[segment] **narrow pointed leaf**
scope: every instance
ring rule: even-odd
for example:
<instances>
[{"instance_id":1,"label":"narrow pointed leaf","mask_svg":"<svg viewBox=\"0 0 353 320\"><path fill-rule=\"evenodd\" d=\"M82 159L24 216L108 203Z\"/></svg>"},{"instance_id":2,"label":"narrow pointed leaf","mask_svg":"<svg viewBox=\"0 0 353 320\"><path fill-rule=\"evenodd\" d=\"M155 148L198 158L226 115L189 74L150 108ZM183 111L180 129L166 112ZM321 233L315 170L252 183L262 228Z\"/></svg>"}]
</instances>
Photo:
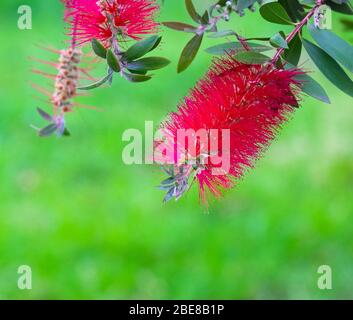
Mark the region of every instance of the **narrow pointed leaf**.
<instances>
[{"instance_id":1,"label":"narrow pointed leaf","mask_svg":"<svg viewBox=\"0 0 353 320\"><path fill-rule=\"evenodd\" d=\"M327 94L323 87L315 80L306 74L303 74L296 76L296 79L302 82L303 86L302 87L302 91L312 97L325 103L329 104L331 103L330 99Z\"/></svg>"},{"instance_id":2,"label":"narrow pointed leaf","mask_svg":"<svg viewBox=\"0 0 353 320\"><path fill-rule=\"evenodd\" d=\"M147 75L133 74L129 74L131 73L123 72L124 76L128 81L137 83L141 82L145 82L151 79L152 77Z\"/></svg>"},{"instance_id":3,"label":"narrow pointed leaf","mask_svg":"<svg viewBox=\"0 0 353 320\"><path fill-rule=\"evenodd\" d=\"M175 191L175 187L171 187L173 188L170 188L166 196L164 197L163 202L164 203L166 203L173 199Z\"/></svg>"},{"instance_id":4,"label":"narrow pointed leaf","mask_svg":"<svg viewBox=\"0 0 353 320\"><path fill-rule=\"evenodd\" d=\"M130 72L134 74L145 75L147 74L148 70L136 70L128 69Z\"/></svg>"},{"instance_id":5,"label":"narrow pointed leaf","mask_svg":"<svg viewBox=\"0 0 353 320\"><path fill-rule=\"evenodd\" d=\"M138 42L131 46L124 54L124 58L128 61L132 61L139 58L143 56L155 48L156 43L160 42L160 37L155 35Z\"/></svg>"},{"instance_id":6,"label":"narrow pointed leaf","mask_svg":"<svg viewBox=\"0 0 353 320\"><path fill-rule=\"evenodd\" d=\"M201 45L203 39L203 35L195 35L187 44L183 50L178 64L178 70L177 68L178 73L180 73L188 68L196 56L198 52Z\"/></svg>"},{"instance_id":7,"label":"narrow pointed leaf","mask_svg":"<svg viewBox=\"0 0 353 320\"><path fill-rule=\"evenodd\" d=\"M353 72L353 47L344 40L334 33L328 30L320 29L315 27L314 25L310 24L308 28L312 37L319 45L322 49L338 62L340 63L350 71Z\"/></svg>"},{"instance_id":8,"label":"narrow pointed leaf","mask_svg":"<svg viewBox=\"0 0 353 320\"><path fill-rule=\"evenodd\" d=\"M285 60L295 66L297 66L300 60L302 49L302 43L300 38L298 34L288 43L289 49L285 50L282 56L284 59Z\"/></svg>"},{"instance_id":9,"label":"narrow pointed leaf","mask_svg":"<svg viewBox=\"0 0 353 320\"><path fill-rule=\"evenodd\" d=\"M144 58L128 63L128 65L127 66L129 70L155 70L163 68L169 64L170 62L169 60L161 57L146 57L148 58Z\"/></svg>"},{"instance_id":10,"label":"narrow pointed leaf","mask_svg":"<svg viewBox=\"0 0 353 320\"><path fill-rule=\"evenodd\" d=\"M45 120L50 121L52 121L52 116L40 108L38 106L37 111L41 117Z\"/></svg>"},{"instance_id":11,"label":"narrow pointed leaf","mask_svg":"<svg viewBox=\"0 0 353 320\"><path fill-rule=\"evenodd\" d=\"M270 2L265 4L260 7L260 13L263 18L268 21L273 23L287 25L292 25L291 19L288 15L286 11L280 3L276 2Z\"/></svg>"},{"instance_id":12,"label":"narrow pointed leaf","mask_svg":"<svg viewBox=\"0 0 353 320\"><path fill-rule=\"evenodd\" d=\"M234 59L240 62L242 62L248 64L263 64L269 61L270 59L269 57L262 54L258 52L250 51L244 51L239 53L234 56Z\"/></svg>"},{"instance_id":13,"label":"narrow pointed leaf","mask_svg":"<svg viewBox=\"0 0 353 320\"><path fill-rule=\"evenodd\" d=\"M166 179L161 182L161 185L167 185L169 186L175 184L176 180L174 179L176 178L170 177Z\"/></svg>"},{"instance_id":14,"label":"narrow pointed leaf","mask_svg":"<svg viewBox=\"0 0 353 320\"><path fill-rule=\"evenodd\" d=\"M305 12L304 7L298 0L279 0L279 3L283 6L293 22L301 21L305 16Z\"/></svg>"},{"instance_id":15,"label":"narrow pointed leaf","mask_svg":"<svg viewBox=\"0 0 353 320\"><path fill-rule=\"evenodd\" d=\"M280 33L279 32L275 34L275 35L271 37L270 41L271 45L272 45L276 48L282 48L287 49L289 48L287 43L286 41Z\"/></svg>"},{"instance_id":16,"label":"narrow pointed leaf","mask_svg":"<svg viewBox=\"0 0 353 320\"><path fill-rule=\"evenodd\" d=\"M234 35L235 37L236 33L232 30L222 30L224 31L220 31L212 33L209 36L208 34L208 38L218 38L230 36Z\"/></svg>"},{"instance_id":17,"label":"narrow pointed leaf","mask_svg":"<svg viewBox=\"0 0 353 320\"><path fill-rule=\"evenodd\" d=\"M200 23L201 19L201 17L197 12L192 1L193 0L185 0L186 7L188 12L190 16L195 22Z\"/></svg>"},{"instance_id":18,"label":"narrow pointed leaf","mask_svg":"<svg viewBox=\"0 0 353 320\"><path fill-rule=\"evenodd\" d=\"M250 7L251 6L257 1L254 0L238 0L237 3L237 10L239 10L240 11Z\"/></svg>"},{"instance_id":19,"label":"narrow pointed leaf","mask_svg":"<svg viewBox=\"0 0 353 320\"><path fill-rule=\"evenodd\" d=\"M246 50L243 45L239 42L228 42L226 43L210 47L204 50L208 53L214 55L223 55L226 53L232 52L233 51L237 52L246 51ZM262 52L273 50L271 47L254 43L248 42L247 41L247 45L251 48L251 51Z\"/></svg>"},{"instance_id":20,"label":"narrow pointed leaf","mask_svg":"<svg viewBox=\"0 0 353 320\"><path fill-rule=\"evenodd\" d=\"M340 3L335 3L335 1L333 0L328 0L328 3L332 10L337 12L349 15L353 15L353 7L351 2L348 2L351 0L348 0L345 4L344 2Z\"/></svg>"},{"instance_id":21,"label":"narrow pointed leaf","mask_svg":"<svg viewBox=\"0 0 353 320\"><path fill-rule=\"evenodd\" d=\"M337 87L344 92L352 97L353 97L353 82L348 76L338 63L329 55L322 49L311 42L303 38L303 43L306 50L311 58L314 62L318 68L325 76L329 80Z\"/></svg>"},{"instance_id":22,"label":"narrow pointed leaf","mask_svg":"<svg viewBox=\"0 0 353 320\"><path fill-rule=\"evenodd\" d=\"M38 131L38 135L41 137L47 137L53 134L57 129L57 125L53 123L51 124L50 124L44 128Z\"/></svg>"},{"instance_id":23,"label":"narrow pointed leaf","mask_svg":"<svg viewBox=\"0 0 353 320\"><path fill-rule=\"evenodd\" d=\"M189 24L178 22L162 22L163 25L171 29L179 31L188 32L195 32L197 29L198 28L194 26Z\"/></svg>"},{"instance_id":24,"label":"narrow pointed leaf","mask_svg":"<svg viewBox=\"0 0 353 320\"><path fill-rule=\"evenodd\" d=\"M110 68L115 72L120 72L121 70L118 59L113 52L109 49L107 52L107 62Z\"/></svg>"},{"instance_id":25,"label":"narrow pointed leaf","mask_svg":"<svg viewBox=\"0 0 353 320\"><path fill-rule=\"evenodd\" d=\"M62 135L66 137L70 137L71 135L70 131L66 128L65 128Z\"/></svg>"},{"instance_id":26,"label":"narrow pointed leaf","mask_svg":"<svg viewBox=\"0 0 353 320\"><path fill-rule=\"evenodd\" d=\"M97 88L104 84L112 79L112 74L114 73L109 73L108 75L96 82L92 84L85 86L76 88L79 90L89 90Z\"/></svg>"},{"instance_id":27,"label":"narrow pointed leaf","mask_svg":"<svg viewBox=\"0 0 353 320\"><path fill-rule=\"evenodd\" d=\"M210 20L209 21L209 17L210 19L208 11L206 10L202 17L201 18L201 22L203 25L207 25L208 24Z\"/></svg>"},{"instance_id":28,"label":"narrow pointed leaf","mask_svg":"<svg viewBox=\"0 0 353 320\"><path fill-rule=\"evenodd\" d=\"M106 58L107 51L103 45L96 39L93 39L91 45L93 50L96 55L104 59Z\"/></svg>"},{"instance_id":29,"label":"narrow pointed leaf","mask_svg":"<svg viewBox=\"0 0 353 320\"><path fill-rule=\"evenodd\" d=\"M303 92L316 99L325 103L329 104L331 103L330 99L327 94L323 87L315 80L306 73L304 71L303 73L296 76L295 78L299 81L301 82L302 86L301 88ZM286 68L284 69L293 69L297 68L296 66L290 63L286 63L284 67Z\"/></svg>"}]
</instances>

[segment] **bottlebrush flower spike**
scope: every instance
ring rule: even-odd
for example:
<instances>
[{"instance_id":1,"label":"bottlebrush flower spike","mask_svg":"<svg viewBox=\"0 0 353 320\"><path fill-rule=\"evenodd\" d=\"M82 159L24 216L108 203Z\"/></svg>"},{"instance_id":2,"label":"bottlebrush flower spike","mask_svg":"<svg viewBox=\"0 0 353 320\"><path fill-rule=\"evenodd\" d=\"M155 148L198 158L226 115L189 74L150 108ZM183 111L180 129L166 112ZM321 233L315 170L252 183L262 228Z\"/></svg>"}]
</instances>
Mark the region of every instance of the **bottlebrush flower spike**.
<instances>
[{"instance_id":1,"label":"bottlebrush flower spike","mask_svg":"<svg viewBox=\"0 0 353 320\"><path fill-rule=\"evenodd\" d=\"M79 45L89 42L95 39L99 40L107 47L111 47L112 38L116 36L120 36L122 40L129 38L136 40L141 39L141 35L150 34L156 31L158 24L154 19L159 7L155 0L66 0L66 15L65 20L70 23L72 27L70 32L70 36L74 37Z\"/></svg>"},{"instance_id":2,"label":"bottlebrush flower spike","mask_svg":"<svg viewBox=\"0 0 353 320\"><path fill-rule=\"evenodd\" d=\"M296 69L285 70L276 68L271 63L265 66L244 64L236 61L230 56L216 60L210 70L179 106L177 112L171 113L168 120L163 123L161 127L164 134L164 139L156 142L155 161L164 166L164 171L168 174L169 178L163 181L160 188L168 192L165 201L175 198L177 199L187 191L192 179L198 181L201 200L207 203L206 194L209 190L214 196L219 197L225 189L232 188L238 180L242 178L247 169L253 168L255 162L262 154L276 136L283 123L287 121L298 105L298 96L300 92L301 83L297 81L295 77L303 72ZM208 140L202 140L200 133L203 129ZM193 132L185 135L185 130Z\"/></svg>"},{"instance_id":3,"label":"bottlebrush flower spike","mask_svg":"<svg viewBox=\"0 0 353 320\"><path fill-rule=\"evenodd\" d=\"M72 112L74 107L85 107L73 102L73 100L77 95L77 89L80 79L86 78L84 79L95 80L89 76L87 69L79 67L83 55L81 49L77 48L70 48L59 51L51 49L49 50L59 55L59 62L47 62L40 60L36 61L52 66L57 70L56 74L45 73L39 70L33 70L33 72L44 76L47 78L54 80L54 92L34 84L32 86L37 90L46 95L53 107L53 116L50 115L41 109L37 109L42 118L51 123L44 128L38 130L40 136L47 136L56 132L59 135L68 134L65 124L65 115L70 112Z\"/></svg>"}]
</instances>

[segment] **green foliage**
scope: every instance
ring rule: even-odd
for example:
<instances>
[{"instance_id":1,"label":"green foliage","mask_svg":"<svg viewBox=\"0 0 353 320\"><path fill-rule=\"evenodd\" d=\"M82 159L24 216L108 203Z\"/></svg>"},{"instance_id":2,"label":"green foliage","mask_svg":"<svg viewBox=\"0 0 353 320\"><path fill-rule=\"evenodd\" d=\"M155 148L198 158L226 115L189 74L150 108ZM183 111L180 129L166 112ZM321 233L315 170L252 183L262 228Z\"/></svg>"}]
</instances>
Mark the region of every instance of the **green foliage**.
<instances>
[{"instance_id":1,"label":"green foliage","mask_svg":"<svg viewBox=\"0 0 353 320\"><path fill-rule=\"evenodd\" d=\"M91 45L93 50L96 55L104 59L106 59L107 54L107 50L105 48L97 39L93 39Z\"/></svg>"},{"instance_id":2,"label":"green foliage","mask_svg":"<svg viewBox=\"0 0 353 320\"><path fill-rule=\"evenodd\" d=\"M285 36L283 32L279 32L270 38L270 43L276 48L280 48L289 49L288 45L286 41Z\"/></svg>"},{"instance_id":3,"label":"green foliage","mask_svg":"<svg viewBox=\"0 0 353 320\"><path fill-rule=\"evenodd\" d=\"M130 61L129 62L142 57L148 53L149 52L155 49L159 44L161 40L161 37L157 36L152 36L138 42L130 47L123 55L126 61Z\"/></svg>"},{"instance_id":4,"label":"green foliage","mask_svg":"<svg viewBox=\"0 0 353 320\"><path fill-rule=\"evenodd\" d=\"M201 45L203 39L203 35L198 35L196 34L187 44L184 48L180 57L177 70L178 72L179 73L185 70L192 62L196 56L198 52Z\"/></svg>"},{"instance_id":5,"label":"green foliage","mask_svg":"<svg viewBox=\"0 0 353 320\"><path fill-rule=\"evenodd\" d=\"M341 90L347 94L353 97L353 83L352 81L336 61L322 49L309 41L304 39L303 42L305 48L311 58L317 66L322 73L336 86Z\"/></svg>"},{"instance_id":6,"label":"green foliage","mask_svg":"<svg viewBox=\"0 0 353 320\"><path fill-rule=\"evenodd\" d=\"M260 7L260 12L262 17L266 20L273 23L286 25L290 25L294 24L292 23L290 18L283 6L278 2L269 2Z\"/></svg>"},{"instance_id":7,"label":"green foliage","mask_svg":"<svg viewBox=\"0 0 353 320\"><path fill-rule=\"evenodd\" d=\"M99 87L104 84L112 82L114 73L121 73L122 77L131 82L136 83L145 82L153 78L151 75L146 75L147 71L160 69L165 67L170 63L169 59L157 57L150 57L138 60L136 60L144 56L158 47L161 41L161 37L156 35L148 37L131 45L126 51L122 51L116 45L115 49L105 49L103 45L98 40L94 39L92 41L92 46L94 53L98 56L107 60L107 64L109 68L107 75L94 83L77 88L80 90L91 90Z\"/></svg>"},{"instance_id":8,"label":"green foliage","mask_svg":"<svg viewBox=\"0 0 353 320\"><path fill-rule=\"evenodd\" d=\"M349 95L353 96L351 81L339 64L351 71L353 70L353 47L335 33L328 30L322 30L310 23L310 18L321 19L323 18L314 16L315 10L318 6L316 1L281 0L262 3L259 10L262 18L271 23L292 26L293 31L287 34L282 31L277 31L272 37L260 37L244 38L234 30L218 30L218 22L223 19L227 21L233 11L239 13L246 8L254 8L255 1L218 1L217 5L213 5L202 18L191 0L185 1L188 14L199 26L197 27L180 22L165 22L164 25L172 29L195 34L193 38L185 46L179 59L178 72L182 72L190 66L199 51L206 32L210 33L208 37L214 39L228 37L227 42L208 47L205 51L213 55L234 54L240 61L248 63L265 63L270 60L260 52L267 51L268 46L250 42L254 40L267 42L271 46L278 50L274 60L280 68L283 60L297 67L302 55L302 36L307 26L310 33L319 46L312 46L308 40L304 40L306 49L310 57L329 80L337 87ZM324 102L330 102L323 87L310 79L305 86L307 94ZM352 6L351 2L347 0L333 0L324 2L335 11L346 14L351 14ZM346 28L350 29L351 21L342 20ZM219 16L213 13L217 9ZM228 38L234 38L238 41L232 41ZM247 53L249 49L254 52ZM327 66L328 61L332 66Z\"/></svg>"},{"instance_id":9,"label":"green foliage","mask_svg":"<svg viewBox=\"0 0 353 320\"><path fill-rule=\"evenodd\" d=\"M308 26L310 33L313 38L320 46L324 51L350 71L353 72L353 47L340 37L334 33L328 30L321 30L311 25Z\"/></svg>"},{"instance_id":10,"label":"green foliage","mask_svg":"<svg viewBox=\"0 0 353 320\"><path fill-rule=\"evenodd\" d=\"M288 49L284 51L282 56L284 60L290 63L295 66L297 66L300 60L302 52L302 43L299 34L297 34L288 44Z\"/></svg>"},{"instance_id":11,"label":"green foliage","mask_svg":"<svg viewBox=\"0 0 353 320\"><path fill-rule=\"evenodd\" d=\"M270 59L269 57L258 52L254 51L244 51L236 54L234 57L236 60L247 64L263 64L269 61Z\"/></svg>"},{"instance_id":12,"label":"green foliage","mask_svg":"<svg viewBox=\"0 0 353 320\"><path fill-rule=\"evenodd\" d=\"M239 42L229 42L225 43L210 47L205 50L208 53L214 55L223 55L230 52L234 52L245 51L244 45ZM252 51L259 52L263 52L268 51L272 49L271 47L255 43L249 42L245 43L250 47Z\"/></svg>"},{"instance_id":13,"label":"green foliage","mask_svg":"<svg viewBox=\"0 0 353 320\"><path fill-rule=\"evenodd\" d=\"M107 52L106 57L109 68L115 72L119 72L121 71L121 67L120 66L119 61L116 55L109 49Z\"/></svg>"}]
</instances>

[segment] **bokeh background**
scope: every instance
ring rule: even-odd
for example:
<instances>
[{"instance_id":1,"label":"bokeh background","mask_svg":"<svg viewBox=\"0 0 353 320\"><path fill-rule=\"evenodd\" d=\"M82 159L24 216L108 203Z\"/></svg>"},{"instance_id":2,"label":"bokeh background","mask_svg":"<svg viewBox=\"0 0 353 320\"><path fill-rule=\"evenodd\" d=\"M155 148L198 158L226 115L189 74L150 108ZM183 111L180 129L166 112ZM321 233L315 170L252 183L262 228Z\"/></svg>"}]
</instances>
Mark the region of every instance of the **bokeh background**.
<instances>
[{"instance_id":1,"label":"bokeh background","mask_svg":"<svg viewBox=\"0 0 353 320\"><path fill-rule=\"evenodd\" d=\"M162 205L162 194L156 187L164 175L150 166L125 166L121 158L125 144L121 141L122 132L129 128L144 129L144 120L152 120L157 125L177 104L208 68L212 57L201 51L192 67L180 75L175 74L178 56L191 35L162 29L163 41L159 54L172 60L170 67L157 72L153 80L144 84L131 84L117 78L112 87L95 90L90 97L81 98L80 102L104 108L104 112L80 109L70 116L68 124L73 136L65 139L39 139L30 125L44 125L34 110L38 105L49 111L49 106L36 99L29 82L47 83L29 70L40 66L27 58L56 59L55 55L39 49L36 44L51 45L60 49L65 45L64 24L62 20L63 8L59 1L30 0L2 0L0 4L1 29L0 84L0 299L86 299L147 299L249 299L310 299L353 298L353 100L337 90L316 72L315 76L327 90L332 100L332 105L325 105L307 97L299 110L252 172L221 200L212 203L208 211L200 205L196 188L180 201ZM286 27L272 25L260 19L258 14L247 13L245 18L233 17L227 28L233 28L247 36L269 36ZM166 1L159 19L190 22L181 0ZM33 10L33 29L21 31L17 27L17 7L22 4L30 4ZM22 291L17 288L17 268L21 265L30 265L33 273L33 290ZM333 290L325 291L317 289L318 266L328 264L333 269ZM352 35L344 32L339 20L341 16L335 15L333 28L346 39L352 41ZM303 55L305 68L315 71L314 66ZM195 0L198 7L205 7L209 1ZM216 40L208 39L203 48L216 44ZM97 74L104 72L98 68Z\"/></svg>"}]
</instances>

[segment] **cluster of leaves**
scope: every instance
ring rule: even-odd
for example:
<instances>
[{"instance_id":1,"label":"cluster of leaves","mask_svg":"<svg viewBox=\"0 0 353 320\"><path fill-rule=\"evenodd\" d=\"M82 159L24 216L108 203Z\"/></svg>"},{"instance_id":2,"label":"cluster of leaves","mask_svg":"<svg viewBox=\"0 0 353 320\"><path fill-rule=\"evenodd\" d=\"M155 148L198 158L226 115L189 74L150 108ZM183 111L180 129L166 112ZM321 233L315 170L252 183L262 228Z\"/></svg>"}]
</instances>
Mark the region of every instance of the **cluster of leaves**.
<instances>
[{"instance_id":1,"label":"cluster of leaves","mask_svg":"<svg viewBox=\"0 0 353 320\"><path fill-rule=\"evenodd\" d=\"M206 33L209 33L209 37L214 38L232 35L236 35L232 30L220 31L217 24L221 21L229 21L231 13L236 13L241 16L243 16L246 9L253 11L255 10L255 3L262 4L263 0L219 0L201 15L197 11L192 1L193 0L185 0L186 8L191 18L196 24L192 25L188 23L178 22L163 22L163 25L167 27L175 30L193 34L193 36L183 49L180 57L177 69L178 73L181 73L189 67L195 58L201 46L203 40Z\"/></svg>"},{"instance_id":2,"label":"cluster of leaves","mask_svg":"<svg viewBox=\"0 0 353 320\"><path fill-rule=\"evenodd\" d=\"M62 136L69 136L71 135L67 128L65 127L65 123L63 118L62 117L58 117L56 118L52 116L40 108L37 108L37 111L41 118L50 123L41 129L35 128L33 129L37 130L39 136L42 137L47 137L52 135L56 133L57 135Z\"/></svg>"},{"instance_id":3,"label":"cluster of leaves","mask_svg":"<svg viewBox=\"0 0 353 320\"><path fill-rule=\"evenodd\" d=\"M317 7L319 2L315 0L281 0L263 3L260 7L260 13L263 19L274 24L283 25L292 25L296 32L291 35L287 35L280 30L272 36L261 38L257 37L244 39L233 30L218 31L213 24L226 17L224 13L217 17L210 16L209 12L217 8L222 12L231 5L229 1L220 1L209 10L200 18L190 0L186 0L186 6L190 15L196 22L200 20L200 25L197 27L182 23L170 22L163 23L168 27L182 31L196 34L183 50L179 63L178 70L180 72L186 69L195 57L200 47L205 32L212 32L211 37L216 38L234 36L236 41L229 41L206 49L207 52L213 55L222 55L226 53L232 53L237 60L245 63L262 64L268 63L272 58L263 53L275 49L278 53L278 67L289 67L298 66L303 51L303 47L321 72L337 87L347 94L353 97L353 82L341 66L352 72L353 58L353 47L336 34L329 30L319 28L309 21L314 14L307 16ZM330 100L322 86L308 75L299 76L304 84L303 91L312 97L329 104ZM327 5L334 11L348 15L353 15L352 0L327 0L321 2ZM242 1L238 0L231 3L242 6L241 9L248 8L253 9L256 1ZM304 27L308 30L309 34L316 44L310 40L303 37ZM343 20L347 28L352 27L353 23L349 20ZM227 9L229 13L235 10Z\"/></svg>"},{"instance_id":4,"label":"cluster of leaves","mask_svg":"<svg viewBox=\"0 0 353 320\"><path fill-rule=\"evenodd\" d=\"M227 38L226 42L204 49L208 53L214 55L232 54L236 60L244 63L257 64L265 64L275 61L279 68L298 67L304 48L323 75L342 91L353 97L353 82L345 70L353 72L353 47L332 31L318 28L317 21L321 18L315 15L313 11L323 4L328 5L332 10L345 15L353 15L353 0L275 0L271 2L260 0L217 0L204 12L200 14L191 0L185 0L185 5L190 18L195 22L191 24L182 22L162 22L164 26L179 31L192 34L192 38L186 45L182 51L177 68L178 73L182 72L188 68L194 60L206 35L210 38ZM106 83L111 84L116 74L131 82L145 82L152 78L151 71L163 68L171 62L166 58L147 55L158 47L161 41L161 37L155 35L137 42L123 51L117 39L112 39L112 48L107 48L97 40L93 39L91 45L95 54L106 61L107 67L107 73L103 78L92 84L77 88L81 90L88 90L96 88ZM287 34L281 30L267 37L260 37L244 38L234 30L219 30L219 22L228 21L233 13L243 16L247 10L254 11L257 6L263 19L273 24L293 26L293 31ZM330 103L330 99L322 86L304 72L299 76L303 86L303 90L306 94L326 103ZM40 135L45 136L55 133L67 135L63 119L51 117L42 110L38 110L39 114L50 124L39 131ZM342 22L348 30L353 30L353 21L342 18ZM275 57L266 54L267 52L275 50ZM305 29L310 38L304 35ZM233 42L228 39L234 37ZM310 22L313 17L314 23Z\"/></svg>"},{"instance_id":5,"label":"cluster of leaves","mask_svg":"<svg viewBox=\"0 0 353 320\"><path fill-rule=\"evenodd\" d=\"M353 97L353 82L349 77L341 66L345 67L349 71L353 72L353 47L332 31L325 29L320 29L312 23L304 20L307 28L309 34L315 43L303 36L303 30L301 30L287 43L284 33L280 32L270 38L269 43L276 48L278 46L282 48L281 59L286 62L287 67L293 65L297 66L300 60L303 46L309 56L324 76L343 92ZM286 25L293 25L298 21L303 21L308 11L318 4L315 0L280 0L277 2L267 3L260 8L260 12L263 18L269 22ZM330 104L330 100L322 86L308 76L304 76L304 92L315 98ZM353 15L353 8L350 0L329 0L324 2L334 11L349 15Z\"/></svg>"},{"instance_id":6,"label":"cluster of leaves","mask_svg":"<svg viewBox=\"0 0 353 320\"><path fill-rule=\"evenodd\" d=\"M180 199L183 194L188 191L190 184L189 185L190 171L190 167L186 165L182 165L177 167L173 165L169 166L165 166L161 168L168 176L168 178L162 181L159 187L159 189L166 192L163 202L165 203L175 198L176 200Z\"/></svg>"},{"instance_id":7,"label":"cluster of leaves","mask_svg":"<svg viewBox=\"0 0 353 320\"><path fill-rule=\"evenodd\" d=\"M299 62L304 47L320 71L336 86L349 95L353 97L353 82L340 65L353 72L352 64L353 50L352 46L331 31L318 28L307 19L308 12L312 12L319 4L324 3L334 11L344 14L353 15L352 0L327 0L323 1L311 0L279 0L271 2L265 2L261 0L218 0L213 4L202 14L198 12L191 0L185 0L186 9L194 24L179 22L162 22L164 26L175 30L193 34L191 39L182 50L177 69L178 73L182 72L190 66L199 51L206 33L211 38L234 37L234 41L230 41L204 49L208 53L214 55L222 55L226 53L232 53L237 60L246 63L261 64L268 63L272 58L263 53L274 49L278 51L278 66L297 66ZM162 38L158 36L153 36L133 44L129 49L123 51L118 47L118 43L110 49L106 49L98 40L93 39L92 48L96 55L107 62L107 75L96 82L78 89L87 90L96 88L106 83L111 83L116 72L130 82L142 82L150 80L152 76L149 71L160 69L168 65L170 61L162 57L143 57L158 47ZM268 37L243 38L234 30L219 30L219 21L228 21L233 12L243 17L245 10L254 11L257 3L261 16L268 22L281 25L291 25L296 28L300 25L293 37L280 30L273 35ZM329 104L329 98L320 84L307 75L303 75L304 86L303 91L309 95ZM317 44L303 37L303 29L305 25L310 34ZM352 22L348 19L343 21L347 28L352 26Z\"/></svg>"},{"instance_id":8,"label":"cluster of leaves","mask_svg":"<svg viewBox=\"0 0 353 320\"><path fill-rule=\"evenodd\" d=\"M88 90L96 88L106 83L111 83L115 73L117 73L130 82L144 82L150 80L153 76L147 72L165 67L171 62L167 59L162 57L144 57L144 56L158 47L161 41L161 37L155 35L135 43L125 51L118 50L116 47L115 50L105 48L98 40L94 39L92 41L92 48L95 54L99 57L106 60L108 68L107 75L98 81L90 85L78 88L81 90Z\"/></svg>"}]
</instances>

